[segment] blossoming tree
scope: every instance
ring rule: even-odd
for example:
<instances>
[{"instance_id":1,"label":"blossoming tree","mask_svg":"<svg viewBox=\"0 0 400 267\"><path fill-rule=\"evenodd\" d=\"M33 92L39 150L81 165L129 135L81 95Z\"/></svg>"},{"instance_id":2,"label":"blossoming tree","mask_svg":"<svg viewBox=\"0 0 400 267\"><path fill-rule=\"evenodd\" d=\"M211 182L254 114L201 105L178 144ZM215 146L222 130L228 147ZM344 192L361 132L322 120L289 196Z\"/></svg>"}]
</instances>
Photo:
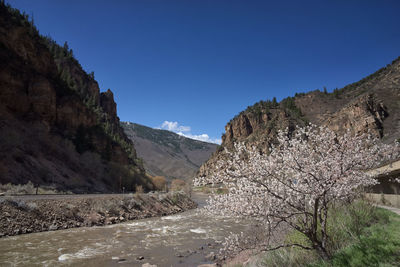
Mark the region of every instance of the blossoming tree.
<instances>
[{"instance_id":1,"label":"blossoming tree","mask_svg":"<svg viewBox=\"0 0 400 267\"><path fill-rule=\"evenodd\" d=\"M210 176L197 178L194 183L199 185L224 183L228 190L228 194L211 196L205 209L211 213L231 216L252 217L262 221L269 236L281 225L286 225L304 234L309 239L310 247L294 243L271 246L269 238L261 244L262 250L271 250L283 247L296 246L308 249L315 249L322 258L329 258L327 247L328 238L327 231L328 211L333 202L354 199L363 187L374 185L377 181L365 171L372 168L381 162L398 156L399 150L398 146L384 145L377 139L366 134L358 135L353 135L349 132L343 135L339 135L327 128L310 125L303 128L297 128L290 138L287 131L279 131L276 145L272 147L269 154L263 154L254 147L248 148L242 143L235 144L233 151L224 150L228 159L218 162L218 167ZM238 236L231 236L225 243L226 249L231 249L238 245L239 240Z\"/></svg>"}]
</instances>

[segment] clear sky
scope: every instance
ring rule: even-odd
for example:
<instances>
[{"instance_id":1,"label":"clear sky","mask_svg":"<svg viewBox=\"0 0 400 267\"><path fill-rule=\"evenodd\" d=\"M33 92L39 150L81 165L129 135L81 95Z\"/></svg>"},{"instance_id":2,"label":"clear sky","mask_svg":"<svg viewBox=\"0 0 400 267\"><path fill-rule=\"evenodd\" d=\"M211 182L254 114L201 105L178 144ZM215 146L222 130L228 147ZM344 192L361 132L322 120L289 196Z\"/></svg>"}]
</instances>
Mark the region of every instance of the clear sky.
<instances>
[{"instance_id":1,"label":"clear sky","mask_svg":"<svg viewBox=\"0 0 400 267\"><path fill-rule=\"evenodd\" d=\"M326 86L330 91L360 79L389 63L400 55L400 1L392 0L278 1L165 0L119 1L79 0L6 0L13 6L33 15L35 23L42 34L49 35L62 45L66 41L86 71L93 71L102 91L110 88L114 93L119 115L122 121L130 121L153 127L162 127L181 132L187 135L204 135L200 138L219 139L227 122L242 110L260 100L271 99L275 96L279 100L298 92L305 92Z\"/></svg>"}]
</instances>

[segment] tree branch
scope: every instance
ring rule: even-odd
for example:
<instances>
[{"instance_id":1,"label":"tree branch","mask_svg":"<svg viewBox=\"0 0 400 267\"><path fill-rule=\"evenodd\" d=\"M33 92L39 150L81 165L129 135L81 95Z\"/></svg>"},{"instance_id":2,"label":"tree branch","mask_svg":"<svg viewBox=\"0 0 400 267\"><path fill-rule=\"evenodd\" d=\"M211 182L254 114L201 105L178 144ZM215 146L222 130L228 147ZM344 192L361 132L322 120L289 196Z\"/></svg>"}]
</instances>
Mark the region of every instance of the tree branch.
<instances>
[{"instance_id":1,"label":"tree branch","mask_svg":"<svg viewBox=\"0 0 400 267\"><path fill-rule=\"evenodd\" d=\"M290 247L299 247L303 249L310 250L314 249L311 247L304 246L300 244L294 243L292 244L282 244L275 247L262 249L259 251L271 251L276 250L281 248Z\"/></svg>"}]
</instances>

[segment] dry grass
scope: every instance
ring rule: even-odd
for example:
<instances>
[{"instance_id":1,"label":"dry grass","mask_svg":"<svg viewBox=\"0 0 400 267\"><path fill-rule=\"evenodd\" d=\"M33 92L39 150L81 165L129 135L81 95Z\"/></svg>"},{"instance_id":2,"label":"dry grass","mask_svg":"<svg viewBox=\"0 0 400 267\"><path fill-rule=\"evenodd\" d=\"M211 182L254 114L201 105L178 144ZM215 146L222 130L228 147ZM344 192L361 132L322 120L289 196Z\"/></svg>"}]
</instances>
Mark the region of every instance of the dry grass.
<instances>
[{"instance_id":1,"label":"dry grass","mask_svg":"<svg viewBox=\"0 0 400 267\"><path fill-rule=\"evenodd\" d=\"M27 182L29 183L23 184L17 184L17 185L9 183L5 184L0 184L0 193L6 195L32 195L36 194L36 188L37 190L37 194L72 194L72 192L61 192L55 189L55 187L49 186L44 187L40 186L37 189L31 181Z\"/></svg>"}]
</instances>

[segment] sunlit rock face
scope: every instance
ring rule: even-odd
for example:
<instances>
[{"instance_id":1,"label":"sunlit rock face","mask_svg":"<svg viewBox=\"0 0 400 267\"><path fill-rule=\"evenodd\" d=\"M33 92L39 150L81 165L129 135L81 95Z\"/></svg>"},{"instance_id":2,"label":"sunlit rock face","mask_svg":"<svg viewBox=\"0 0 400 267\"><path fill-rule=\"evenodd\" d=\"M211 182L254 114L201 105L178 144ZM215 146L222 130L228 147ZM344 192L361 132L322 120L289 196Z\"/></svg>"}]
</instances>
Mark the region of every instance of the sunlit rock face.
<instances>
[{"instance_id":1,"label":"sunlit rock face","mask_svg":"<svg viewBox=\"0 0 400 267\"><path fill-rule=\"evenodd\" d=\"M330 93L317 90L306 93L299 93L291 98L287 98L278 103L274 101L261 101L247 108L226 124L224 134L222 138L222 147L215 153L200 168L199 176L206 176L213 170L217 168L216 162L224 156L223 148L232 148L234 142L244 142L248 146L257 146L260 151L267 152L276 139L277 130L288 128L290 132L295 129L296 125L303 126L310 122L317 125L324 125L337 132L344 132L348 130L358 134L368 132L376 136L381 137L384 142L392 142L400 137L400 57L390 64L358 82L349 85L341 89L337 89Z\"/></svg>"}]
</instances>

